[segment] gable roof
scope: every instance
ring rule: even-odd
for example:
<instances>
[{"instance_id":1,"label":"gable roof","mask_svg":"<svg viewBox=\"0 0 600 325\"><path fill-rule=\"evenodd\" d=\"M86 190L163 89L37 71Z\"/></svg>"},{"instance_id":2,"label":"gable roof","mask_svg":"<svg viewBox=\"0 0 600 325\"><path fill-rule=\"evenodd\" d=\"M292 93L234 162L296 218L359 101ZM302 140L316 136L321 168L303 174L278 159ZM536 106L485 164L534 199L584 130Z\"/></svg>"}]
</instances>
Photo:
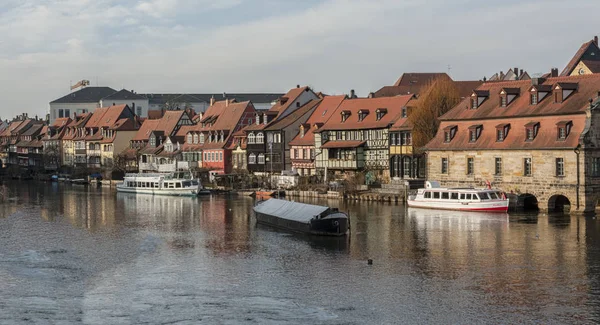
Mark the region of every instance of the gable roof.
<instances>
[{"instance_id":1,"label":"gable roof","mask_svg":"<svg viewBox=\"0 0 600 325\"><path fill-rule=\"evenodd\" d=\"M385 86L374 93L374 97L388 97L412 94L418 94L422 89L430 84L434 79L442 78L452 80L446 73L404 73L396 82L393 86Z\"/></svg>"},{"instance_id":2,"label":"gable roof","mask_svg":"<svg viewBox=\"0 0 600 325\"><path fill-rule=\"evenodd\" d=\"M118 121L122 116L125 112L125 110L129 110L128 106L124 104L118 105L105 107L96 109L92 114L91 118L86 123L85 127L90 128L95 128L110 127Z\"/></svg>"},{"instance_id":3,"label":"gable roof","mask_svg":"<svg viewBox=\"0 0 600 325\"><path fill-rule=\"evenodd\" d=\"M50 104L61 103L88 103L99 102L103 98L112 94L117 91L109 87L86 87L76 91L50 102Z\"/></svg>"},{"instance_id":4,"label":"gable roof","mask_svg":"<svg viewBox=\"0 0 600 325\"><path fill-rule=\"evenodd\" d=\"M347 96L341 95L339 96L325 96L320 102L309 118L306 122L304 133L304 137L299 134L290 142L290 145L314 145L314 133L317 125L324 125L327 120L332 117L337 108L344 100Z\"/></svg>"},{"instance_id":5,"label":"gable roof","mask_svg":"<svg viewBox=\"0 0 600 325\"><path fill-rule=\"evenodd\" d=\"M136 134L131 141L143 141L148 140L151 132L162 132L169 137L175 129L178 123L183 116L183 114L186 114L184 110L177 110L173 111L166 111L161 119L157 119L153 120L149 119L145 120Z\"/></svg>"},{"instance_id":6,"label":"gable roof","mask_svg":"<svg viewBox=\"0 0 600 325\"><path fill-rule=\"evenodd\" d=\"M64 118L59 118L55 119L53 124L50 126L55 127L57 127L58 128L66 126L71 123L72 119L69 117L62 117Z\"/></svg>"},{"instance_id":7,"label":"gable roof","mask_svg":"<svg viewBox=\"0 0 600 325\"><path fill-rule=\"evenodd\" d=\"M405 95L403 96L371 98L346 99L341 103L328 121L317 132L325 130L348 130L378 128L384 128L392 125L401 115L402 109L415 95ZM358 110L366 111L368 113L362 121L358 120ZM384 109L387 111L380 120L377 120L377 109ZM344 123L341 119L341 113L345 111L351 114Z\"/></svg>"},{"instance_id":8,"label":"gable roof","mask_svg":"<svg viewBox=\"0 0 600 325\"><path fill-rule=\"evenodd\" d=\"M482 84L476 91L482 93L489 92L489 97L478 105L477 109L468 109L470 104L470 98L466 98L445 114L441 116L439 120L469 120L510 117L527 116L556 115L578 113L583 113L589 105L589 98L597 98L600 87L600 74L591 74L587 75L547 78L541 86L570 85L574 84L577 88L570 96L560 103L555 103L551 93L535 105L530 105L529 91L533 82L526 80L499 82L490 82ZM520 94L506 107L500 107L499 94L503 88L518 88Z\"/></svg>"},{"instance_id":9,"label":"gable roof","mask_svg":"<svg viewBox=\"0 0 600 325\"><path fill-rule=\"evenodd\" d=\"M287 110L291 105L296 103L296 101L300 95L304 92L308 92L312 91L309 86L302 87L298 87L290 89L285 95L279 98L276 102L269 110L271 112L278 112L278 114L281 114Z\"/></svg>"},{"instance_id":10,"label":"gable roof","mask_svg":"<svg viewBox=\"0 0 600 325\"><path fill-rule=\"evenodd\" d=\"M287 127L293 123L313 110L322 100L320 99L313 99L293 112L278 120L276 120L268 125L265 129L266 131L279 130L283 129Z\"/></svg>"},{"instance_id":11,"label":"gable roof","mask_svg":"<svg viewBox=\"0 0 600 325\"><path fill-rule=\"evenodd\" d=\"M121 89L121 90L102 98L102 100L145 100L148 98L144 96L137 94L125 89Z\"/></svg>"},{"instance_id":12,"label":"gable roof","mask_svg":"<svg viewBox=\"0 0 600 325\"><path fill-rule=\"evenodd\" d=\"M584 60L582 61L589 70L593 73L600 73L600 60L598 61ZM599 54L600 56L600 53Z\"/></svg>"},{"instance_id":13,"label":"gable roof","mask_svg":"<svg viewBox=\"0 0 600 325\"><path fill-rule=\"evenodd\" d=\"M600 60L600 49L598 45L594 39L587 42L583 43L575 54L567 64L559 76L567 76L571 74L579 62L583 59L588 59L586 54L590 52L594 52L596 57Z\"/></svg>"}]
</instances>

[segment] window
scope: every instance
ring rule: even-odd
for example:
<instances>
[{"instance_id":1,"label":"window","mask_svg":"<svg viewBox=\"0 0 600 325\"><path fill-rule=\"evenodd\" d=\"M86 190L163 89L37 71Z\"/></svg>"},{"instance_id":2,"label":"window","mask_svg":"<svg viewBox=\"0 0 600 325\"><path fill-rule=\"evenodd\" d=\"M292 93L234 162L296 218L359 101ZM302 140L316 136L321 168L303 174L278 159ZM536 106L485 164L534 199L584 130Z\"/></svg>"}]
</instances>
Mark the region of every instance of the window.
<instances>
[{"instance_id":1,"label":"window","mask_svg":"<svg viewBox=\"0 0 600 325\"><path fill-rule=\"evenodd\" d=\"M444 128L444 141L447 143L451 141L454 137L456 134L457 130L457 126L455 125L451 125Z\"/></svg>"},{"instance_id":2,"label":"window","mask_svg":"<svg viewBox=\"0 0 600 325\"><path fill-rule=\"evenodd\" d=\"M342 121L343 122L345 122L348 118L350 116L350 112L348 111L344 111L341 113Z\"/></svg>"},{"instance_id":3,"label":"window","mask_svg":"<svg viewBox=\"0 0 600 325\"><path fill-rule=\"evenodd\" d=\"M211 161L216 161L216 154L217 153L213 152L211 154Z\"/></svg>"},{"instance_id":4,"label":"window","mask_svg":"<svg viewBox=\"0 0 600 325\"><path fill-rule=\"evenodd\" d=\"M567 138L569 134L572 127L572 122L570 121L562 121L557 123L557 137L559 140L563 140Z\"/></svg>"},{"instance_id":5,"label":"window","mask_svg":"<svg viewBox=\"0 0 600 325\"><path fill-rule=\"evenodd\" d=\"M441 195L441 199L449 199L449 193L447 192L442 192Z\"/></svg>"},{"instance_id":6,"label":"window","mask_svg":"<svg viewBox=\"0 0 600 325\"><path fill-rule=\"evenodd\" d=\"M277 143L281 143L281 135L280 133L276 133L275 135L274 133L274 142Z\"/></svg>"},{"instance_id":7,"label":"window","mask_svg":"<svg viewBox=\"0 0 600 325\"><path fill-rule=\"evenodd\" d=\"M264 136L262 132L259 132L256 136L256 143L261 144L265 143L264 142Z\"/></svg>"},{"instance_id":8,"label":"window","mask_svg":"<svg viewBox=\"0 0 600 325\"><path fill-rule=\"evenodd\" d=\"M471 105L472 109L477 109L478 107L478 100L475 96L475 98L471 98Z\"/></svg>"},{"instance_id":9,"label":"window","mask_svg":"<svg viewBox=\"0 0 600 325\"><path fill-rule=\"evenodd\" d=\"M293 149L293 158L295 159L299 159L298 154L298 149Z\"/></svg>"},{"instance_id":10,"label":"window","mask_svg":"<svg viewBox=\"0 0 600 325\"><path fill-rule=\"evenodd\" d=\"M558 132L558 138L561 139L565 139L566 137L566 128L564 127L559 127Z\"/></svg>"},{"instance_id":11,"label":"window","mask_svg":"<svg viewBox=\"0 0 600 325\"><path fill-rule=\"evenodd\" d=\"M189 134L187 136L187 143L190 144L192 143L192 136L193 135Z\"/></svg>"},{"instance_id":12,"label":"window","mask_svg":"<svg viewBox=\"0 0 600 325\"><path fill-rule=\"evenodd\" d=\"M268 134L267 132L267 143L273 143L273 133L269 132Z\"/></svg>"},{"instance_id":13,"label":"window","mask_svg":"<svg viewBox=\"0 0 600 325\"><path fill-rule=\"evenodd\" d=\"M258 155L258 164L265 164L265 158L264 153L263 155L262 153Z\"/></svg>"},{"instance_id":14,"label":"window","mask_svg":"<svg viewBox=\"0 0 600 325\"><path fill-rule=\"evenodd\" d=\"M256 155L253 153L251 153L248 158L248 164L255 164L256 162Z\"/></svg>"},{"instance_id":15,"label":"window","mask_svg":"<svg viewBox=\"0 0 600 325\"><path fill-rule=\"evenodd\" d=\"M431 192L427 191L424 193L424 198L431 198Z\"/></svg>"},{"instance_id":16,"label":"window","mask_svg":"<svg viewBox=\"0 0 600 325\"><path fill-rule=\"evenodd\" d=\"M219 152L219 161L221 161L222 163L223 159L223 153L221 152Z\"/></svg>"},{"instance_id":17,"label":"window","mask_svg":"<svg viewBox=\"0 0 600 325\"><path fill-rule=\"evenodd\" d=\"M468 158L467 159L467 175L473 175L474 171L474 158L470 157Z\"/></svg>"},{"instance_id":18,"label":"window","mask_svg":"<svg viewBox=\"0 0 600 325\"><path fill-rule=\"evenodd\" d=\"M501 96L500 99L500 106L502 107L506 107L507 105L507 97L505 96Z\"/></svg>"},{"instance_id":19,"label":"window","mask_svg":"<svg viewBox=\"0 0 600 325\"><path fill-rule=\"evenodd\" d=\"M303 155L302 158L305 159L309 159L309 157L307 151L308 151L307 149L303 149L302 154Z\"/></svg>"},{"instance_id":20,"label":"window","mask_svg":"<svg viewBox=\"0 0 600 325\"><path fill-rule=\"evenodd\" d=\"M523 175L526 176L532 176L532 159L530 158L524 158L523 171Z\"/></svg>"},{"instance_id":21,"label":"window","mask_svg":"<svg viewBox=\"0 0 600 325\"><path fill-rule=\"evenodd\" d=\"M136 110L137 115L140 116L142 115L142 107L137 107Z\"/></svg>"},{"instance_id":22,"label":"window","mask_svg":"<svg viewBox=\"0 0 600 325\"><path fill-rule=\"evenodd\" d=\"M440 192L432 192L434 200L435 199L439 199L440 197Z\"/></svg>"},{"instance_id":23,"label":"window","mask_svg":"<svg viewBox=\"0 0 600 325\"><path fill-rule=\"evenodd\" d=\"M445 131L444 135L445 139L445 142L450 142L451 140L451 135L449 131Z\"/></svg>"},{"instance_id":24,"label":"window","mask_svg":"<svg viewBox=\"0 0 600 325\"><path fill-rule=\"evenodd\" d=\"M590 172L591 176L596 177L600 176L600 158L596 157L594 157L593 159L592 157L591 170Z\"/></svg>"},{"instance_id":25,"label":"window","mask_svg":"<svg viewBox=\"0 0 600 325\"><path fill-rule=\"evenodd\" d=\"M252 133L251 132L248 136L248 143L250 144L254 144L255 142L255 135Z\"/></svg>"},{"instance_id":26,"label":"window","mask_svg":"<svg viewBox=\"0 0 600 325\"><path fill-rule=\"evenodd\" d=\"M565 176L564 162L564 158L556 158L556 176L560 177Z\"/></svg>"},{"instance_id":27,"label":"window","mask_svg":"<svg viewBox=\"0 0 600 325\"><path fill-rule=\"evenodd\" d=\"M365 119L368 113L368 111L360 110L359 109L358 118L359 122L364 120L364 117Z\"/></svg>"},{"instance_id":28,"label":"window","mask_svg":"<svg viewBox=\"0 0 600 325\"><path fill-rule=\"evenodd\" d=\"M199 142L200 144L204 144L205 140L205 135L202 133L200 133L199 138Z\"/></svg>"},{"instance_id":29,"label":"window","mask_svg":"<svg viewBox=\"0 0 600 325\"><path fill-rule=\"evenodd\" d=\"M59 118L63 118L64 116L64 111L63 109L59 109L58 112L58 116Z\"/></svg>"},{"instance_id":30,"label":"window","mask_svg":"<svg viewBox=\"0 0 600 325\"><path fill-rule=\"evenodd\" d=\"M503 141L504 139L504 133L502 129L497 129L497 141Z\"/></svg>"},{"instance_id":31,"label":"window","mask_svg":"<svg viewBox=\"0 0 600 325\"><path fill-rule=\"evenodd\" d=\"M407 116L407 107L402 107L402 118L406 118Z\"/></svg>"},{"instance_id":32,"label":"window","mask_svg":"<svg viewBox=\"0 0 600 325\"><path fill-rule=\"evenodd\" d=\"M498 157L496 157L495 160L495 175L498 176L502 175L502 158Z\"/></svg>"},{"instance_id":33,"label":"window","mask_svg":"<svg viewBox=\"0 0 600 325\"><path fill-rule=\"evenodd\" d=\"M538 101L538 95L536 93L532 93L531 95L530 93L530 104L533 105L537 105Z\"/></svg>"},{"instance_id":34,"label":"window","mask_svg":"<svg viewBox=\"0 0 600 325\"><path fill-rule=\"evenodd\" d=\"M458 200L458 193L456 192L451 192L450 195L450 199L454 200Z\"/></svg>"},{"instance_id":35,"label":"window","mask_svg":"<svg viewBox=\"0 0 600 325\"><path fill-rule=\"evenodd\" d=\"M447 174L448 172L448 158L441 158L441 173L443 174Z\"/></svg>"},{"instance_id":36,"label":"window","mask_svg":"<svg viewBox=\"0 0 600 325\"><path fill-rule=\"evenodd\" d=\"M376 119L377 121L381 120L386 113L387 113L387 109L383 108L379 109L377 109L376 114ZM404 109L403 112L404 114Z\"/></svg>"},{"instance_id":37,"label":"window","mask_svg":"<svg viewBox=\"0 0 600 325\"><path fill-rule=\"evenodd\" d=\"M198 134L194 134L193 137L193 143L196 144L198 143L199 139L199 138Z\"/></svg>"}]
</instances>

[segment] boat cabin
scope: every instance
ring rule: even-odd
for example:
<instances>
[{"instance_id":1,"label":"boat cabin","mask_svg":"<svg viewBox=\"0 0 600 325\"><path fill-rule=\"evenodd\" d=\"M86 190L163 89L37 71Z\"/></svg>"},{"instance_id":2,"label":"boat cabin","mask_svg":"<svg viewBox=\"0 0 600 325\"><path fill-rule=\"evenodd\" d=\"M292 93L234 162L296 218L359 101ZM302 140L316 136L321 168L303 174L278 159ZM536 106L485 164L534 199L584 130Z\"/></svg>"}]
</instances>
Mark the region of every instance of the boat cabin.
<instances>
[{"instance_id":1,"label":"boat cabin","mask_svg":"<svg viewBox=\"0 0 600 325\"><path fill-rule=\"evenodd\" d=\"M478 202L492 200L504 200L504 196L502 192L491 190L462 189L454 189L450 188L446 189L440 188L434 188L430 189L419 189L418 196L422 196L423 199L430 200L446 200L450 201L473 202Z\"/></svg>"}]
</instances>

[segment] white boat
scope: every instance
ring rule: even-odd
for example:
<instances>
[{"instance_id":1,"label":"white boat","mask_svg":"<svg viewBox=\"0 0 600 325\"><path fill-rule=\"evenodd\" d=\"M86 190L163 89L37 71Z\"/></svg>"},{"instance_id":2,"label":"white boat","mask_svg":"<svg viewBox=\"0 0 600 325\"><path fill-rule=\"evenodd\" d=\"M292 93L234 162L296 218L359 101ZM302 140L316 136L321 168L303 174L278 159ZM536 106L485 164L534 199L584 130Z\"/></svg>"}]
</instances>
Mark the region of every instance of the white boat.
<instances>
[{"instance_id":1,"label":"white boat","mask_svg":"<svg viewBox=\"0 0 600 325\"><path fill-rule=\"evenodd\" d=\"M509 201L504 193L499 190L493 189L489 186L483 189L479 188L441 188L438 181L427 181L425 188L419 189L416 195L409 196L407 202L409 207L433 209L486 212L502 212L506 213L508 211Z\"/></svg>"},{"instance_id":2,"label":"white boat","mask_svg":"<svg viewBox=\"0 0 600 325\"><path fill-rule=\"evenodd\" d=\"M126 174L122 183L117 184L116 188L118 192L143 194L162 195L185 196L196 196L207 191L202 186L199 180L196 179L184 178L179 175L155 173L141 173L139 174Z\"/></svg>"}]
</instances>

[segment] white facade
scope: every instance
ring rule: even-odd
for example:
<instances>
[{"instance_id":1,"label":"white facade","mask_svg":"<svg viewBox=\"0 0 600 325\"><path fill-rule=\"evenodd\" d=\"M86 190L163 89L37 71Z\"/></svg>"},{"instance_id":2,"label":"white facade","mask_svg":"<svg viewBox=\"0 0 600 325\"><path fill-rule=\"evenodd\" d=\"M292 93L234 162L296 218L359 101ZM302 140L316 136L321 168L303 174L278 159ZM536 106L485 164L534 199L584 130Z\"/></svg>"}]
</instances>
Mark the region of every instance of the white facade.
<instances>
[{"instance_id":1,"label":"white facade","mask_svg":"<svg viewBox=\"0 0 600 325\"><path fill-rule=\"evenodd\" d=\"M294 102L290 104L286 110L286 111L281 114L280 119L288 115L304 105L308 102L314 99L318 99L318 96L311 90L307 90L309 91L303 91L301 95L296 98Z\"/></svg>"},{"instance_id":2,"label":"white facade","mask_svg":"<svg viewBox=\"0 0 600 325\"><path fill-rule=\"evenodd\" d=\"M69 117L73 118L74 114L82 114L88 112L93 112L96 108L100 107L100 104L95 102L89 102L85 103L50 103L50 123L52 124L57 118L64 117Z\"/></svg>"}]
</instances>

